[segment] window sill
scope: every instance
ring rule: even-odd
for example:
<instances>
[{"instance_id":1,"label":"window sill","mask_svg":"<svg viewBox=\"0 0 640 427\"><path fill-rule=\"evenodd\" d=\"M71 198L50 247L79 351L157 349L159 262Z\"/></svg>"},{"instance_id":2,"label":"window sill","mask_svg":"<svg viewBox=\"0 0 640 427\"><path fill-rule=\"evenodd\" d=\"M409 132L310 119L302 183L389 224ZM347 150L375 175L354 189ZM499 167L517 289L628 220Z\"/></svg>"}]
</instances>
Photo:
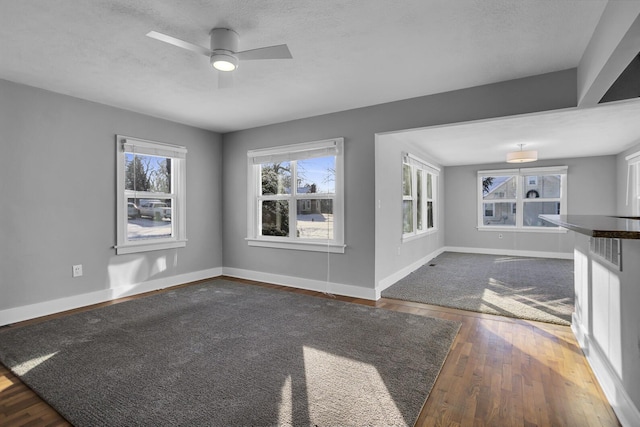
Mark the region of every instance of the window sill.
<instances>
[{"instance_id":1,"label":"window sill","mask_svg":"<svg viewBox=\"0 0 640 427\"><path fill-rule=\"evenodd\" d=\"M494 227L476 227L478 231L491 231L506 232L510 232L543 233L552 233L560 234L568 232L566 229L559 227L524 227L520 228L512 227L506 227L502 226L500 227L496 226Z\"/></svg>"},{"instance_id":2,"label":"window sill","mask_svg":"<svg viewBox=\"0 0 640 427\"><path fill-rule=\"evenodd\" d=\"M114 246L117 255L151 251L160 250L171 249L175 248L186 247L186 240L181 240L179 241L149 242L140 243Z\"/></svg>"},{"instance_id":3,"label":"window sill","mask_svg":"<svg viewBox=\"0 0 640 427\"><path fill-rule=\"evenodd\" d=\"M403 235L402 239L402 243L411 241L434 234L439 230L436 228L432 228L427 231L423 231L419 233Z\"/></svg>"},{"instance_id":4,"label":"window sill","mask_svg":"<svg viewBox=\"0 0 640 427\"><path fill-rule=\"evenodd\" d=\"M342 244L314 242L306 242L300 241L292 242L268 240L264 239L246 238L249 246L282 249L323 252L326 253L344 253L345 251L346 245Z\"/></svg>"}]
</instances>

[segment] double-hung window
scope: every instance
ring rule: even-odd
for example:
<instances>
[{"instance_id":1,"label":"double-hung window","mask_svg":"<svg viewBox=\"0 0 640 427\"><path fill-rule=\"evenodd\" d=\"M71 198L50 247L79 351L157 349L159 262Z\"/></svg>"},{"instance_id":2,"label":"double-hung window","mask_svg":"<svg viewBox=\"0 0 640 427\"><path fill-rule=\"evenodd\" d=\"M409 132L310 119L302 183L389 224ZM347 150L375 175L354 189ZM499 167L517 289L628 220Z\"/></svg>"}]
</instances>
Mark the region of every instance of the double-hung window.
<instances>
[{"instance_id":1,"label":"double-hung window","mask_svg":"<svg viewBox=\"0 0 640 427\"><path fill-rule=\"evenodd\" d=\"M634 216L640 216L640 152L635 153L630 155L625 158L628 165L627 177L626 202L627 206L631 203L631 214Z\"/></svg>"},{"instance_id":2,"label":"double-hung window","mask_svg":"<svg viewBox=\"0 0 640 427\"><path fill-rule=\"evenodd\" d=\"M536 231L554 229L558 227L539 218L540 215L549 214L554 215L567 213L567 166L553 167L527 168L502 170L478 171L478 228L487 230L501 229L523 231Z\"/></svg>"},{"instance_id":3,"label":"double-hung window","mask_svg":"<svg viewBox=\"0 0 640 427\"><path fill-rule=\"evenodd\" d=\"M186 246L185 206L186 182L186 147L166 144L117 135L117 236L116 253L120 254L181 247Z\"/></svg>"},{"instance_id":4,"label":"double-hung window","mask_svg":"<svg viewBox=\"0 0 640 427\"><path fill-rule=\"evenodd\" d=\"M333 139L248 151L248 227L247 241L250 246L256 246L339 253L344 252L343 138Z\"/></svg>"},{"instance_id":5,"label":"double-hung window","mask_svg":"<svg viewBox=\"0 0 640 427\"><path fill-rule=\"evenodd\" d=\"M437 230L437 181L439 174L439 169L425 161L409 153L404 153L402 167L402 202L403 224L403 239L409 238L432 231Z\"/></svg>"}]
</instances>

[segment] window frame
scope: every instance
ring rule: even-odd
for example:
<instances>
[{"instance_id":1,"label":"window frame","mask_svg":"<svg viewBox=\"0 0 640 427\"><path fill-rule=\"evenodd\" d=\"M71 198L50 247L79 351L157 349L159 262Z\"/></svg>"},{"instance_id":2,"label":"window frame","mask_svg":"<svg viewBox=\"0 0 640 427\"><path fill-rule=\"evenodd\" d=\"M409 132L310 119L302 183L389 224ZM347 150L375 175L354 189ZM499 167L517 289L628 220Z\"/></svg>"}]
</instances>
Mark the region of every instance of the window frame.
<instances>
[{"instance_id":1,"label":"window frame","mask_svg":"<svg viewBox=\"0 0 640 427\"><path fill-rule=\"evenodd\" d=\"M402 201L401 209L402 227L402 242L412 240L438 231L438 187L440 168L408 152L402 152L402 165L401 169L402 173L401 187ZM412 231L405 231L404 226L404 201L412 201ZM411 180L410 185L411 195L405 194L405 167L409 167ZM433 225L429 227L428 204L432 203L432 211ZM431 185L431 197L428 196L429 181ZM418 185L418 176L420 176L421 186ZM418 221L418 214L420 213L421 224ZM417 194L419 190L422 194ZM427 178L430 174L431 179Z\"/></svg>"},{"instance_id":2,"label":"window frame","mask_svg":"<svg viewBox=\"0 0 640 427\"><path fill-rule=\"evenodd\" d=\"M187 242L186 233L186 159L187 147L120 135L116 135L116 183L117 187L116 206L116 225L117 232L115 249L117 255L185 247ZM170 199L172 202L171 211L172 237L167 237L133 240L128 240L128 224L127 203L128 198ZM171 158L171 193L137 192L126 189L126 153L139 154Z\"/></svg>"},{"instance_id":3,"label":"window frame","mask_svg":"<svg viewBox=\"0 0 640 427\"><path fill-rule=\"evenodd\" d=\"M512 169L482 170L477 172L477 230L482 231L506 231L544 233L564 233L568 230L558 226L551 227L533 226L524 225L524 208L527 203L535 203L556 202L560 203L560 215L567 215L567 186L568 166L552 166L550 167L541 167ZM538 197L534 198L526 198L524 191L527 185L526 176L536 176L557 175L561 177L559 197L547 198ZM489 176L512 176L516 178L515 198L493 199L485 200L483 190L482 179ZM483 220L484 206L488 202L494 204L494 216L496 203L511 203L515 210L510 209L515 216L515 225L486 226Z\"/></svg>"},{"instance_id":4,"label":"window frame","mask_svg":"<svg viewBox=\"0 0 640 427\"><path fill-rule=\"evenodd\" d=\"M248 185L247 198L247 235L245 239L249 246L308 251L339 253L345 253L344 231L344 138L334 138L324 140L293 144L247 151L247 181ZM297 186L292 185L291 194L273 195L261 195L261 164L270 162L270 159L286 159L292 164L291 177L292 182L296 182L297 174L297 162L311 158L326 157L331 155L335 156L335 193L297 193ZM333 239L313 239L297 237L297 202L311 199L332 200L333 208ZM263 236L261 230L261 202L267 200L289 200L289 236Z\"/></svg>"}]
</instances>

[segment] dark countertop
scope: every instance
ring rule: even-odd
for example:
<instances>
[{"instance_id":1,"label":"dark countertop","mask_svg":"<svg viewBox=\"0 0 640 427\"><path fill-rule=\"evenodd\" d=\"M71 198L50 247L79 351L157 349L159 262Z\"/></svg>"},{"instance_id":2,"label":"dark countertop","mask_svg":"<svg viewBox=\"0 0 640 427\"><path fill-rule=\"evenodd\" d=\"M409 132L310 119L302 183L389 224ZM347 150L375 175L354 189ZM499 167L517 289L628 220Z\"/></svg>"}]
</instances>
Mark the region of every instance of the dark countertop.
<instances>
[{"instance_id":1,"label":"dark countertop","mask_svg":"<svg viewBox=\"0 0 640 427\"><path fill-rule=\"evenodd\" d=\"M640 217L630 217L595 215L540 215L540 218L554 224L582 234L594 237L629 239L640 239Z\"/></svg>"}]
</instances>

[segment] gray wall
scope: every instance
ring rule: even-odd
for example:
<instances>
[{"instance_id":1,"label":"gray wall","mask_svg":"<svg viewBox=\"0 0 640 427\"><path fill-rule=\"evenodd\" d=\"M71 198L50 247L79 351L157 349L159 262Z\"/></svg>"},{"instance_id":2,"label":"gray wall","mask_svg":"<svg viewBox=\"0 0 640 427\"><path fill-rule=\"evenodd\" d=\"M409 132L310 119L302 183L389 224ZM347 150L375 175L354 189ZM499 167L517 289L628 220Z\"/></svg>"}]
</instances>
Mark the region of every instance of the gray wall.
<instances>
[{"instance_id":1,"label":"gray wall","mask_svg":"<svg viewBox=\"0 0 640 427\"><path fill-rule=\"evenodd\" d=\"M572 233L533 233L477 230L477 170L509 169L504 163L479 165L446 167L445 192L447 196L447 202L445 206L445 215L447 219L445 233L445 246L486 249L551 252L572 254L574 243ZM616 156L611 156L551 160L539 160L534 167L555 166L568 166L567 184L568 188L567 214L615 214L616 196L614 189L616 184ZM498 239L500 234L504 235L502 239Z\"/></svg>"},{"instance_id":2,"label":"gray wall","mask_svg":"<svg viewBox=\"0 0 640 427\"><path fill-rule=\"evenodd\" d=\"M338 137L345 137L345 231L346 253L330 255L331 271L329 282L369 288L375 287L375 146L374 142L376 133L441 124L564 108L576 105L576 82L575 69L560 72L369 107L231 133L223 135L223 219L224 267L317 280L327 280L327 255L320 253L249 247L246 242L247 177L246 150Z\"/></svg>"},{"instance_id":3,"label":"gray wall","mask_svg":"<svg viewBox=\"0 0 640 427\"><path fill-rule=\"evenodd\" d=\"M376 142L375 174L376 178L375 198L376 208L376 241L375 253L376 285L382 289L399 280L397 273L408 273L405 268L414 266L424 261L425 257L434 253L444 246L445 200L444 181L445 183L444 169L431 158L429 154L407 142L402 137L402 133L393 133L378 136ZM437 231L427 233L403 242L402 183L402 152L408 152L430 163L434 166L440 168L436 189Z\"/></svg>"},{"instance_id":4,"label":"gray wall","mask_svg":"<svg viewBox=\"0 0 640 427\"><path fill-rule=\"evenodd\" d=\"M214 133L6 81L0 79L0 133L2 152L0 159L0 243L0 310L129 285L166 277L214 268L222 266L221 227L221 136ZM115 134L119 134L183 145L188 148L187 165L187 248L117 256L113 247L116 239L115 202L116 192L115 159ZM71 278L72 264L83 264L84 277Z\"/></svg>"}]
</instances>

